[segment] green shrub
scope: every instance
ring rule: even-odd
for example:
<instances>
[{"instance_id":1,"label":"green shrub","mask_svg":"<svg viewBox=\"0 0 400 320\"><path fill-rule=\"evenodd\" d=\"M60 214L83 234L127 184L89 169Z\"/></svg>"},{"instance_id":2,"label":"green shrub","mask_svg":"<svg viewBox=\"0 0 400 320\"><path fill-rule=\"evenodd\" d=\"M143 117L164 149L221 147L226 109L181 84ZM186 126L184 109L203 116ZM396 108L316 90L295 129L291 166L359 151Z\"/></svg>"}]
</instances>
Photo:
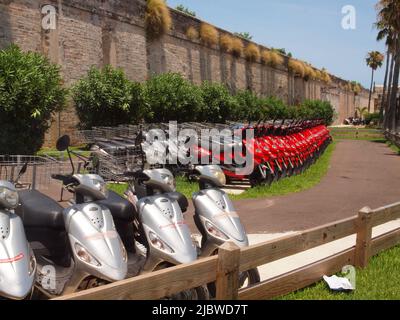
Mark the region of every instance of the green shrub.
<instances>
[{"instance_id":1,"label":"green shrub","mask_svg":"<svg viewBox=\"0 0 400 320\"><path fill-rule=\"evenodd\" d=\"M235 97L237 101L238 105L237 110L235 114L235 120L242 120L255 121L259 120L264 117L265 113L264 101L251 91L247 90L245 91L241 91L237 93Z\"/></svg>"},{"instance_id":2,"label":"green shrub","mask_svg":"<svg viewBox=\"0 0 400 320\"><path fill-rule=\"evenodd\" d=\"M378 112L376 113L370 113L365 115L365 121L367 125L369 125L373 122L375 125L379 124L380 118L380 113Z\"/></svg>"},{"instance_id":3,"label":"green shrub","mask_svg":"<svg viewBox=\"0 0 400 320\"><path fill-rule=\"evenodd\" d=\"M185 80L181 75L173 73L166 73L152 77L146 82L145 89L145 93L148 98L149 107L152 113L146 116L146 121L160 122L177 121L179 122L192 121L196 120L199 112L204 106L201 89Z\"/></svg>"},{"instance_id":4,"label":"green shrub","mask_svg":"<svg viewBox=\"0 0 400 320\"><path fill-rule=\"evenodd\" d=\"M59 111L64 106L67 92L62 86L62 82L58 66L52 64L43 56L39 54L30 52L26 53L22 52L17 46L13 45L6 49L0 52L0 154L34 154L40 149L44 141L44 136L51 123L51 119L54 112Z\"/></svg>"},{"instance_id":5,"label":"green shrub","mask_svg":"<svg viewBox=\"0 0 400 320\"><path fill-rule=\"evenodd\" d=\"M228 120L232 120L235 113L238 107L237 101L230 93L226 87L222 84L216 83L211 83L206 81L201 84L201 91L204 104L203 108L199 111L198 120L201 121L214 122L223 123Z\"/></svg>"},{"instance_id":6,"label":"green shrub","mask_svg":"<svg viewBox=\"0 0 400 320\"><path fill-rule=\"evenodd\" d=\"M304 113L308 119L322 119L325 121L326 125L331 125L335 119L336 115L336 113L332 105L328 101L314 100L306 100L301 104L300 109L301 111L304 107L305 109Z\"/></svg>"},{"instance_id":7,"label":"green shrub","mask_svg":"<svg viewBox=\"0 0 400 320\"><path fill-rule=\"evenodd\" d=\"M267 108L267 113L266 111L265 117L269 119L270 120L291 118L291 116L295 116L292 111L292 115L291 113L288 106L281 100L277 98L273 97L269 97L269 98L264 99L264 103Z\"/></svg>"},{"instance_id":8,"label":"green shrub","mask_svg":"<svg viewBox=\"0 0 400 320\"><path fill-rule=\"evenodd\" d=\"M137 121L142 113L141 109L144 103L144 97L140 84L134 84L127 79L124 73L121 69L114 69L109 65L100 70L95 67L91 68L87 76L75 84L72 90L73 98L78 116L80 120L80 127L84 129L89 129L95 126L115 126Z\"/></svg>"}]
</instances>

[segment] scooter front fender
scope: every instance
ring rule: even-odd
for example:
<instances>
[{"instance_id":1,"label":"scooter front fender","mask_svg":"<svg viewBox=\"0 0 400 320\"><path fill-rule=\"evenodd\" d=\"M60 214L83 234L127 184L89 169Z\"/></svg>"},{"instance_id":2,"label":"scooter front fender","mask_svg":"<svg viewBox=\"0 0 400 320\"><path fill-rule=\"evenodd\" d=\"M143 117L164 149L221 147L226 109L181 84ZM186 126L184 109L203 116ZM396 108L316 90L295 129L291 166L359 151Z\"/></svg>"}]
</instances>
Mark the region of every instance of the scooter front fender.
<instances>
[{"instance_id":1,"label":"scooter front fender","mask_svg":"<svg viewBox=\"0 0 400 320\"><path fill-rule=\"evenodd\" d=\"M115 227L111 212L106 208L93 203L79 204L65 210L64 215L67 230L76 266L81 271L108 281L118 281L124 279L127 273L127 261L125 255L125 249ZM89 263L80 257L78 253L80 247L84 248L88 254L94 258Z\"/></svg>"}]
</instances>

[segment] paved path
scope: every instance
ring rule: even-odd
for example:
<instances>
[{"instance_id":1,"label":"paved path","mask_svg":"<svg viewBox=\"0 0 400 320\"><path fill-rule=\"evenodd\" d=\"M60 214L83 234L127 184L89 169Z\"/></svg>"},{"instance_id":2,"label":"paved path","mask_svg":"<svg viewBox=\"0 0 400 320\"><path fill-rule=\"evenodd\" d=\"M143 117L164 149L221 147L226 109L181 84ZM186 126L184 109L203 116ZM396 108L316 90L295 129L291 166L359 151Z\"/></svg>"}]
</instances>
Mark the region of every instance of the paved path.
<instances>
[{"instance_id":1,"label":"paved path","mask_svg":"<svg viewBox=\"0 0 400 320\"><path fill-rule=\"evenodd\" d=\"M283 233L302 230L315 227L354 215L364 206L375 208L400 201L400 157L384 144L366 141L339 141L333 155L329 172L316 187L300 193L265 199L235 201L236 208L245 226L248 233L253 234L263 233L268 234Z\"/></svg>"}]
</instances>

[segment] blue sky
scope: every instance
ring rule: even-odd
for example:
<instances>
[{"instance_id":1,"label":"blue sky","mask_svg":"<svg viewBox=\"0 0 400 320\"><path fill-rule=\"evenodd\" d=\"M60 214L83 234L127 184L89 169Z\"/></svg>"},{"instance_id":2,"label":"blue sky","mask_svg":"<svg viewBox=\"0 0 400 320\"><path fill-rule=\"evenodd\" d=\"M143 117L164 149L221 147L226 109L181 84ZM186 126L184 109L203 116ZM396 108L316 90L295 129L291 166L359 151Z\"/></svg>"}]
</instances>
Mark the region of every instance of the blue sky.
<instances>
[{"instance_id":1,"label":"blue sky","mask_svg":"<svg viewBox=\"0 0 400 320\"><path fill-rule=\"evenodd\" d=\"M375 4L378 0L226 0L167 0L168 6L175 7L179 4L183 4L196 12L197 16L201 19L233 32L251 32L254 41L269 47L284 48L295 57L309 62L319 68L325 67L332 73L344 79L358 81L368 88L370 83L371 71L365 64L365 58L368 51L375 50L385 52L384 43L379 43L375 41L377 32L373 25L376 20ZM346 5L353 5L356 10L356 30L344 30L341 24L343 16L342 9ZM383 83L384 67L376 72L376 83Z\"/></svg>"}]
</instances>

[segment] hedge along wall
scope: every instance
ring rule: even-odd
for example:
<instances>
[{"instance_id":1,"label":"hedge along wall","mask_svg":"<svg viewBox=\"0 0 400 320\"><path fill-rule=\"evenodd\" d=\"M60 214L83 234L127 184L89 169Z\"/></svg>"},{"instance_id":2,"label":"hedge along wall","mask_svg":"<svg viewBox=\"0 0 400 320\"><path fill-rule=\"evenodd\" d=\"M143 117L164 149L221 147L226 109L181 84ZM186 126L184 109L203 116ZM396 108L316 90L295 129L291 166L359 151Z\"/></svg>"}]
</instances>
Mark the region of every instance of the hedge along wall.
<instances>
[{"instance_id":1,"label":"hedge along wall","mask_svg":"<svg viewBox=\"0 0 400 320\"><path fill-rule=\"evenodd\" d=\"M107 64L123 68L130 80L143 81L153 74L171 71L180 73L197 84L207 80L225 83L233 91L247 88L263 95L275 95L290 104L301 102L304 98L329 100L336 109L339 115L338 122L354 114L355 107L367 105L368 92L364 90L358 96L344 88L347 83L331 75L333 82L329 85L321 81L307 80L295 77L287 71L287 58L282 66L273 68L258 61L249 63L243 56L239 58L224 52L217 46L206 46L198 39L190 40L186 34L190 25L199 31L202 21L171 9L172 29L165 35L155 40L150 40L146 35L144 18L146 9L146 2L142 0L132 0L128 1L110 0L105 1L97 0L80 1L74 0L0 0L0 49L13 42L19 45L22 49L41 52L48 56L50 60L61 65L64 78L67 86L84 76L92 65L100 67ZM73 132L78 121L72 102L69 107L55 118L46 140L48 145L53 145L59 134ZM46 31L41 28L42 17L41 8L49 3L57 9L57 29ZM216 28L220 34L229 34L229 32ZM243 40L245 47L250 43ZM266 48L259 46L261 52Z\"/></svg>"}]
</instances>

